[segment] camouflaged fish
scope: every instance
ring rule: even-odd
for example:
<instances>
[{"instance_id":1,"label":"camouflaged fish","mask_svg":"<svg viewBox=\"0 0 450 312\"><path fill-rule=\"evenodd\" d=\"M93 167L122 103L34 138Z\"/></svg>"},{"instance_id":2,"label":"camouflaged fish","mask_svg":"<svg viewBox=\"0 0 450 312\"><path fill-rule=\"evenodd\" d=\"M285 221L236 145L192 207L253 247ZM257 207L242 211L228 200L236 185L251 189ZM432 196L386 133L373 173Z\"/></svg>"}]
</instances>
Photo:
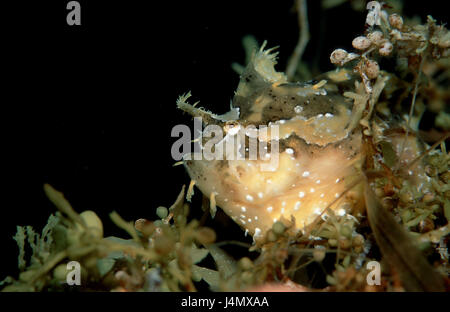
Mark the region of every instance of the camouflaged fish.
<instances>
[{"instance_id":1,"label":"camouflaged fish","mask_svg":"<svg viewBox=\"0 0 450 312\"><path fill-rule=\"evenodd\" d=\"M244 159L202 160L193 160L192 155L184 155L184 166L197 187L255 239L262 238L277 220L295 218L296 227L300 230L314 221L328 207L343 215L362 200L362 192L353 192L342 195L361 172L362 159L362 131L354 131L359 125L362 109L356 105L357 94L343 95L355 85L347 71L343 70L328 73L319 78L317 83L298 83L288 82L285 74L275 70L276 54L269 50L264 50L264 45L253 56L242 75L229 112L223 115L217 115L186 103L187 97L179 97L178 107L194 116L201 117L205 125L214 124L223 128L225 134L224 141L242 134L249 139L252 135L246 130L250 124L256 127L266 126L268 131L254 130L259 143L268 143L268 152L276 144L279 151L277 167L272 170L262 170L262 165L269 161L263 158L252 160L245 156L248 147L241 152ZM275 139L270 133L276 128L277 132ZM203 138L203 144L209 141ZM368 99L363 99L364 106Z\"/></svg>"}]
</instances>

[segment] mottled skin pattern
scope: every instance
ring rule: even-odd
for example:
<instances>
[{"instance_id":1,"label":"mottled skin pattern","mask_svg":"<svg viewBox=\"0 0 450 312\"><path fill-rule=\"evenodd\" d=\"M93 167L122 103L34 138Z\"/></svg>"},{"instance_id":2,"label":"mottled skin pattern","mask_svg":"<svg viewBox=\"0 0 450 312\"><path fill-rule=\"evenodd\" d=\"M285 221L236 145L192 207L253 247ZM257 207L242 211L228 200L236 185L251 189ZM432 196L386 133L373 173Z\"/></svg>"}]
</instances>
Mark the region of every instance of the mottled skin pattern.
<instances>
[{"instance_id":1,"label":"mottled skin pattern","mask_svg":"<svg viewBox=\"0 0 450 312\"><path fill-rule=\"evenodd\" d=\"M295 218L297 228L302 229L313 221L334 201L343 193L359 174L362 160L361 153L361 131L355 132L348 128L352 118L352 100L341 95L349 78L345 73L325 76L317 83L288 83L283 73L274 71L275 56L262 49L255 55L243 74L232 104L234 108L239 108L239 119L232 121L234 126L263 125L279 125L279 166L271 171L261 171L260 163L268 163L265 159L251 160L185 160L184 164L191 178L196 181L196 186L207 196L214 196L217 205L223 209L228 215L257 239L263 236L276 220ZM330 207L341 214L347 212L359 200L358 196L346 194ZM259 140L274 144L269 135L259 135ZM216 123L226 127L222 121ZM332 75L339 78L332 80ZM336 80L342 80L339 85Z\"/></svg>"}]
</instances>

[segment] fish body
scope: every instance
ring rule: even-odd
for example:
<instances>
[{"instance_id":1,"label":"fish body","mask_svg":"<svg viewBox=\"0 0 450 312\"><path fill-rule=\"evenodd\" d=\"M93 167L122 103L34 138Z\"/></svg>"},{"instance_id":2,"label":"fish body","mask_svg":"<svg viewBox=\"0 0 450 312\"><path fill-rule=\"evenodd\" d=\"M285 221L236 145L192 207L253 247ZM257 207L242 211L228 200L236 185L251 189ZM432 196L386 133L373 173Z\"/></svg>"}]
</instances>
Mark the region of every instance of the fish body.
<instances>
[{"instance_id":1,"label":"fish body","mask_svg":"<svg viewBox=\"0 0 450 312\"><path fill-rule=\"evenodd\" d=\"M328 207L345 214L360 198L354 194L341 196L358 175L361 169L362 133L354 130L353 100L343 95L342 87L351 79L346 72L326 74L318 83L296 83L288 82L284 74L274 70L275 55L262 48L253 57L241 77L240 82L232 102L231 112L239 112L238 117L232 120L220 120L216 115L210 114L224 130L225 136L219 143L225 143L240 138L245 138L234 145L242 158L231 157L224 147L222 159L205 159L195 160L191 157L185 157L184 164L189 175L196 182L196 186L207 196L213 196L216 204L220 207L236 222L256 239L263 236L272 226L275 221L295 218L296 227L300 230L315 220ZM257 139L258 145L264 145L265 152L259 154L257 159L250 159L248 143L251 137ZM275 163L273 157L277 158Z\"/></svg>"}]
</instances>

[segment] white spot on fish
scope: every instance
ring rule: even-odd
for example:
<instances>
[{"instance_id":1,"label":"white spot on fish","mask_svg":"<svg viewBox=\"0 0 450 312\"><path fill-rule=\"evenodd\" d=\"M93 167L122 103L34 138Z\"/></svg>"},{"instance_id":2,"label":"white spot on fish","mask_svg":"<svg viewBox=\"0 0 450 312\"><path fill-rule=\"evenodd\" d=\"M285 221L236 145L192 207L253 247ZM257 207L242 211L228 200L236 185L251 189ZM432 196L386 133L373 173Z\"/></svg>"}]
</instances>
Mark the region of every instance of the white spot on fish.
<instances>
[{"instance_id":1,"label":"white spot on fish","mask_svg":"<svg viewBox=\"0 0 450 312\"><path fill-rule=\"evenodd\" d=\"M337 210L337 212L336 212L338 216L344 216L346 213L345 209L341 208L342 209Z\"/></svg>"},{"instance_id":2,"label":"white spot on fish","mask_svg":"<svg viewBox=\"0 0 450 312\"><path fill-rule=\"evenodd\" d=\"M303 107L298 105L299 106L295 106L294 109L295 113L297 113L297 114L302 112L303 111Z\"/></svg>"}]
</instances>

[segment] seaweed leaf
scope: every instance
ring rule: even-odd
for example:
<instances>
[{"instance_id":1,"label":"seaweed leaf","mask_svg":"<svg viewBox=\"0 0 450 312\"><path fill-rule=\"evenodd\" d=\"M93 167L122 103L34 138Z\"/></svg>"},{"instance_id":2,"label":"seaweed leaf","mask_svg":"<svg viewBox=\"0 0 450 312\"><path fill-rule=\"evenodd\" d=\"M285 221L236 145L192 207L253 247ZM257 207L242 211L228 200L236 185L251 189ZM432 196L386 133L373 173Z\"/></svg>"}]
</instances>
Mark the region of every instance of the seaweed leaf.
<instances>
[{"instance_id":1,"label":"seaweed leaf","mask_svg":"<svg viewBox=\"0 0 450 312\"><path fill-rule=\"evenodd\" d=\"M206 247L209 251L214 259L216 263L218 270L223 276L226 279L232 275L237 271L237 266L236 261L232 258L224 251L218 247L214 244L211 244L206 246Z\"/></svg>"},{"instance_id":2,"label":"seaweed leaf","mask_svg":"<svg viewBox=\"0 0 450 312\"><path fill-rule=\"evenodd\" d=\"M18 263L18 267L20 271L24 270L26 266L25 253L25 240L26 236L24 227L18 226L17 227L17 231L13 238L17 243L19 250Z\"/></svg>"},{"instance_id":3,"label":"seaweed leaf","mask_svg":"<svg viewBox=\"0 0 450 312\"><path fill-rule=\"evenodd\" d=\"M371 189L367 181L365 182L365 198L369 222L384 258L396 269L402 281L403 287L408 291L444 291L443 279L433 268L428 262L416 245L414 239L406 232L402 226L397 223L392 215L387 211L383 207L376 198Z\"/></svg>"},{"instance_id":4,"label":"seaweed leaf","mask_svg":"<svg viewBox=\"0 0 450 312\"><path fill-rule=\"evenodd\" d=\"M44 186L44 190L46 194L49 199L60 211L64 213L75 222L79 223L80 224L85 228L86 228L86 224L82 218L79 215L71 206L69 202L67 201L62 193L56 190L51 186L49 184L45 184Z\"/></svg>"},{"instance_id":5,"label":"seaweed leaf","mask_svg":"<svg viewBox=\"0 0 450 312\"><path fill-rule=\"evenodd\" d=\"M137 232L134 226L134 223L125 221L118 213L114 211L115 212L110 213L110 217L113 222L120 228L126 231L136 242L140 242L140 240Z\"/></svg>"},{"instance_id":6,"label":"seaweed leaf","mask_svg":"<svg viewBox=\"0 0 450 312\"><path fill-rule=\"evenodd\" d=\"M113 268L116 261L115 259L108 257L107 258L99 259L97 261L96 265L98 270L101 277L103 277Z\"/></svg>"},{"instance_id":7,"label":"seaweed leaf","mask_svg":"<svg viewBox=\"0 0 450 312\"><path fill-rule=\"evenodd\" d=\"M206 282L207 282L212 289L213 290L219 289L220 277L220 275L218 271L213 270L195 265L192 266L192 271L193 275L197 275L198 276Z\"/></svg>"},{"instance_id":8,"label":"seaweed leaf","mask_svg":"<svg viewBox=\"0 0 450 312\"><path fill-rule=\"evenodd\" d=\"M52 234L53 230L59 222L60 221L59 217L55 216L56 215L51 214L48 219L47 223L43 229L42 232L40 240L40 252L49 251L50 247L53 242L53 238Z\"/></svg>"},{"instance_id":9,"label":"seaweed leaf","mask_svg":"<svg viewBox=\"0 0 450 312\"><path fill-rule=\"evenodd\" d=\"M192 263L195 264L201 262L209 253L208 249L202 248L197 248L196 246L192 246L190 249L190 255Z\"/></svg>"},{"instance_id":10,"label":"seaweed leaf","mask_svg":"<svg viewBox=\"0 0 450 312\"><path fill-rule=\"evenodd\" d=\"M41 263L40 259L39 258L39 236L30 225L25 227L27 239L29 245L32 250L32 255L30 261L32 266L33 265L40 265Z\"/></svg>"}]
</instances>

